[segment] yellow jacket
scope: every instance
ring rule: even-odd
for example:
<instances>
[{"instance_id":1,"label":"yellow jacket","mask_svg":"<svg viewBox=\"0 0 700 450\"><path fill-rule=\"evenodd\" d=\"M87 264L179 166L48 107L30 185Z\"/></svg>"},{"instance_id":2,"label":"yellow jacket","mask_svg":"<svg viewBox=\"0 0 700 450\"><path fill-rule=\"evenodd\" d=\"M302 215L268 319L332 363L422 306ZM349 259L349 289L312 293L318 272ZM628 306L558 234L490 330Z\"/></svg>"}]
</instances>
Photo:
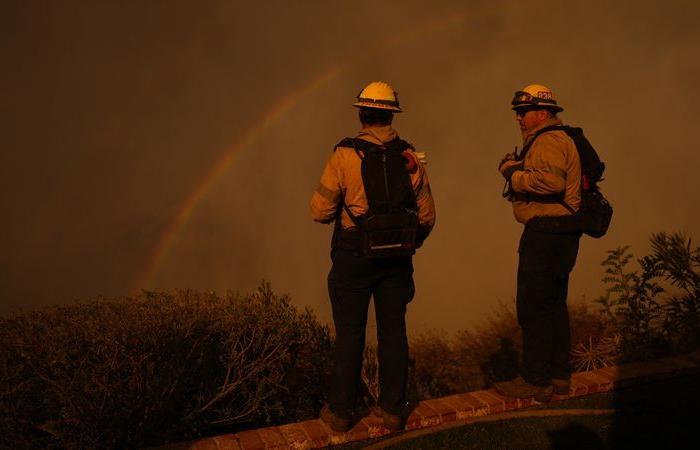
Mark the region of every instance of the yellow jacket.
<instances>
[{"instance_id":1,"label":"yellow jacket","mask_svg":"<svg viewBox=\"0 0 700 450\"><path fill-rule=\"evenodd\" d=\"M311 199L311 216L316 222L327 223L334 221L342 195L346 205L356 217L368 211L368 201L364 190L361 173L361 160L353 148L338 147L330 156L323 171L320 182ZM435 208L426 170L423 164L418 163L416 170L409 174L416 197L419 222L426 231L430 231L435 224ZM380 145L399 137L391 125L386 126L372 126L362 129L356 137ZM356 227L344 209L341 213L341 223L343 228Z\"/></svg>"},{"instance_id":2,"label":"yellow jacket","mask_svg":"<svg viewBox=\"0 0 700 450\"><path fill-rule=\"evenodd\" d=\"M564 193L564 201L575 210L579 209L581 198L581 163L576 147L572 139L563 131L556 130L547 132L538 136L527 153L524 160L524 170L514 172L511 178L511 187L514 192L513 207L514 216L518 222L527 223L533 216L558 216L572 214L560 203L538 201L537 194L544 195L559 194ZM522 137L524 146L530 142L538 130L549 126L562 124L561 120L553 118L538 128L529 132Z\"/></svg>"}]
</instances>

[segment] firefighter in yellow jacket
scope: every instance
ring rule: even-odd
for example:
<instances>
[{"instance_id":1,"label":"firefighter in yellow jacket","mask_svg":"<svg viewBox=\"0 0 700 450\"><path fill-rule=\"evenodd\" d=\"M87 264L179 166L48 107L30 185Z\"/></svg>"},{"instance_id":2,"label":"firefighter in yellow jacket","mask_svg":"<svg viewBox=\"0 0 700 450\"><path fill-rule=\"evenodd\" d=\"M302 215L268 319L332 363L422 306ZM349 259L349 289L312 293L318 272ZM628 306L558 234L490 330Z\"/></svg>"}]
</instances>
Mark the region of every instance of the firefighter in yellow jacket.
<instances>
[{"instance_id":1,"label":"firefighter in yellow jacket","mask_svg":"<svg viewBox=\"0 0 700 450\"><path fill-rule=\"evenodd\" d=\"M504 395L523 398L534 397L540 401L548 401L553 391L561 394L568 393L570 382L570 333L568 312L566 303L569 274L575 265L581 231L561 230L555 225L579 209L581 201L581 163L574 141L563 131L556 127L563 125L557 114L564 110L557 103L551 90L544 86L535 84L515 93L512 104L523 138L523 149L520 155L506 155L499 165L499 170L510 186L509 196L516 220L525 225L520 241L516 299L518 320L522 330L523 344L520 376L513 380L495 384L496 388Z\"/></svg>"},{"instance_id":2,"label":"firefighter in yellow jacket","mask_svg":"<svg viewBox=\"0 0 700 450\"><path fill-rule=\"evenodd\" d=\"M362 90L353 106L358 107L362 128L356 138L347 138L340 142L330 156L311 201L311 216L319 223L334 223L331 257L333 264L328 277L328 286L336 332L335 359L328 404L321 412L321 418L335 431L347 431L357 418L353 417L359 386L365 340L365 331L370 297L374 297L377 327L380 395L375 411L389 429L400 429L403 423L408 367L408 347L405 322L406 307L414 295L412 255L430 233L435 221L435 210L422 154L416 153L411 145L400 139L392 125L393 115L401 111L396 93L391 86L382 82L372 82Z\"/></svg>"}]
</instances>

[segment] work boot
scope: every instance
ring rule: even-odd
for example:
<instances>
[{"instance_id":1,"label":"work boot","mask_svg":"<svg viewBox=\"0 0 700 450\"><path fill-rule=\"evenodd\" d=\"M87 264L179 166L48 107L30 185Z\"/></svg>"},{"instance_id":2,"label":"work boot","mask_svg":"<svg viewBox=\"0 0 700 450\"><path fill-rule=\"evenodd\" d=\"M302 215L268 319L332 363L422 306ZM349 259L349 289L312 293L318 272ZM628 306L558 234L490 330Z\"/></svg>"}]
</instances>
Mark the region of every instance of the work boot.
<instances>
[{"instance_id":1,"label":"work boot","mask_svg":"<svg viewBox=\"0 0 700 450\"><path fill-rule=\"evenodd\" d=\"M340 432L344 432L348 431L351 427L351 420L342 418L338 416L332 411L328 405L325 405L322 409L320 413L320 419L328 425L333 431Z\"/></svg>"},{"instance_id":2,"label":"work boot","mask_svg":"<svg viewBox=\"0 0 700 450\"><path fill-rule=\"evenodd\" d=\"M558 395L568 395L570 391L571 383L571 379L569 378L561 379L563 378L553 378L552 381L553 392Z\"/></svg>"},{"instance_id":3,"label":"work boot","mask_svg":"<svg viewBox=\"0 0 700 450\"><path fill-rule=\"evenodd\" d=\"M374 414L379 417L383 419L385 428L389 429L391 431L398 431L403 429L404 425L403 420L401 416L392 414L386 411L378 405L373 408Z\"/></svg>"},{"instance_id":4,"label":"work boot","mask_svg":"<svg viewBox=\"0 0 700 450\"><path fill-rule=\"evenodd\" d=\"M533 397L539 402L544 403L550 401L553 391L552 386L537 386L529 383L520 376L512 380L504 382L495 383L494 388L501 394L505 396L519 398L528 398Z\"/></svg>"}]
</instances>

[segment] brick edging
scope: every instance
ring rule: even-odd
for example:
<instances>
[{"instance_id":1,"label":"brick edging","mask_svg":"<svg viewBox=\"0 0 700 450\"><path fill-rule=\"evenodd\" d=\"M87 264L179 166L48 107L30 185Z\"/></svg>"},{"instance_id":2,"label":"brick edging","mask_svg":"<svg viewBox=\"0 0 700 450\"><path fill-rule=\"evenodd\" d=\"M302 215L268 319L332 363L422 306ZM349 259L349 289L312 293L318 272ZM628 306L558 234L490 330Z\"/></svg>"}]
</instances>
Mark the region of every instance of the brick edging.
<instances>
[{"instance_id":1,"label":"brick edging","mask_svg":"<svg viewBox=\"0 0 700 450\"><path fill-rule=\"evenodd\" d=\"M196 450L252 450L275 449L311 449L380 437L391 433L376 416L371 415L364 418L346 433L333 432L325 423L317 419L206 438L178 447ZM592 371L573 374L570 395L554 395L552 400L556 401L598 393L693 373L700 373L700 352L687 354L645 362L614 366ZM421 401L408 418L405 430L414 430L462 420L472 417L495 414L526 408L539 403L530 399L515 399L502 396L493 389L487 389Z\"/></svg>"}]
</instances>

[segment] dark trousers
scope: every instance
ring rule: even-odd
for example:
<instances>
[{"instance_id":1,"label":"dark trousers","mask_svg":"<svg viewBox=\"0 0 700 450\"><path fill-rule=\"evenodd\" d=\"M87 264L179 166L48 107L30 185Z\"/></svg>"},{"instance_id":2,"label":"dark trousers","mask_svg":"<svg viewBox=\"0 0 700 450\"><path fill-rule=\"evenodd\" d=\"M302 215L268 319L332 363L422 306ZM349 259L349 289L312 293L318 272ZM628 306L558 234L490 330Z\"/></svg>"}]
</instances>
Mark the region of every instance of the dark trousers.
<instances>
[{"instance_id":1,"label":"dark trousers","mask_svg":"<svg viewBox=\"0 0 700 450\"><path fill-rule=\"evenodd\" d=\"M368 309L370 297L374 297L377 328L380 391L379 404L384 410L393 414L399 414L405 403L408 366L408 346L405 322L406 306L414 296L412 257L368 259L346 250L334 249L331 254L333 265L328 277L328 284L336 333L334 370L332 376L329 400L331 410L340 417L351 418L360 384Z\"/></svg>"},{"instance_id":2,"label":"dark trousers","mask_svg":"<svg viewBox=\"0 0 700 450\"><path fill-rule=\"evenodd\" d=\"M523 353L521 375L528 383L542 386L551 384L551 378L569 378L571 371L569 357L571 343L567 298L569 274L574 267L581 233L558 234L541 232L525 227L520 242L517 281L517 315L523 338Z\"/></svg>"}]
</instances>

